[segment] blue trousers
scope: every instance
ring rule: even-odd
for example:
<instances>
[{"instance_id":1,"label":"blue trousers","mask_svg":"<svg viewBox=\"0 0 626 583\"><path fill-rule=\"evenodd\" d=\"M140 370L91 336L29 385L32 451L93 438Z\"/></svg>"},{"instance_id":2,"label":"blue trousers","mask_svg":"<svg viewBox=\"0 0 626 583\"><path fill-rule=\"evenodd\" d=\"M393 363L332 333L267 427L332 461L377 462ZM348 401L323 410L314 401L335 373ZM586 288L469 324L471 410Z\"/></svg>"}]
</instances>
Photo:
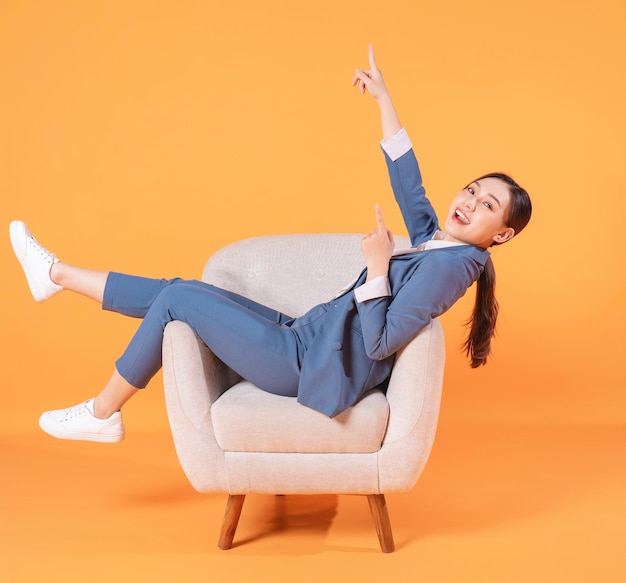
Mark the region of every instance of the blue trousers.
<instances>
[{"instance_id":1,"label":"blue trousers","mask_svg":"<svg viewBox=\"0 0 626 583\"><path fill-rule=\"evenodd\" d=\"M162 366L162 343L165 326L173 320L183 321L191 327L218 358L241 376L264 390L286 396L296 396L302 358L316 331L316 318L295 319L239 295L199 281L178 279L162 280L112 273L108 277L104 292L103 309L143 319L137 331L122 355L116 362L117 372L135 388L144 388Z\"/></svg>"}]
</instances>

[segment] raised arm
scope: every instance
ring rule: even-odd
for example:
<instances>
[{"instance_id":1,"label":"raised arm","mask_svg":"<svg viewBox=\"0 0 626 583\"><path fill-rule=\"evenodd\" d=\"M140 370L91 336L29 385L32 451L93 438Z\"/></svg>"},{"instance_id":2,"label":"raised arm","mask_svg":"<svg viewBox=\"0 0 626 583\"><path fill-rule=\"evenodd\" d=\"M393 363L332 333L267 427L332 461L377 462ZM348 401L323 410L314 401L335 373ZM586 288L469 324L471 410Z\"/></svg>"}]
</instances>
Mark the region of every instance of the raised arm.
<instances>
[{"instance_id":1,"label":"raised arm","mask_svg":"<svg viewBox=\"0 0 626 583\"><path fill-rule=\"evenodd\" d=\"M380 109L383 140L389 139L402 129L396 110L386 86L381 72L376 63L371 43L368 48L369 64L369 70L356 69L354 78L352 82L353 86L357 86L362 94L368 93L375 99L378 104Z\"/></svg>"},{"instance_id":2,"label":"raised arm","mask_svg":"<svg viewBox=\"0 0 626 583\"><path fill-rule=\"evenodd\" d=\"M438 220L432 206L426 197L418 162L413 151L411 141L402 126L393 103L375 59L373 49L370 44L369 49L369 62L370 68L366 70L356 69L352 82L353 86L357 86L362 94L369 93L376 101L380 110L383 139L383 148L394 195L401 211L413 246L431 238L439 228Z\"/></svg>"}]
</instances>

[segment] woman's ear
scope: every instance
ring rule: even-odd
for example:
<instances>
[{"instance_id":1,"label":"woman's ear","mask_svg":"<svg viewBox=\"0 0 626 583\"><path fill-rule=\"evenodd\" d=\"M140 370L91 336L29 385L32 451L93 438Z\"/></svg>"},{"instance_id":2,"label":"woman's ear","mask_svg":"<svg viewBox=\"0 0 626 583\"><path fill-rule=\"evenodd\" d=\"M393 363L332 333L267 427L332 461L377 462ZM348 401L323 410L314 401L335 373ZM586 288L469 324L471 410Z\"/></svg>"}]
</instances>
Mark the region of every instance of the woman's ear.
<instances>
[{"instance_id":1,"label":"woman's ear","mask_svg":"<svg viewBox=\"0 0 626 583\"><path fill-rule=\"evenodd\" d=\"M515 233L514 228L509 227L496 234L493 238L494 243L501 244L506 242L514 237Z\"/></svg>"}]
</instances>

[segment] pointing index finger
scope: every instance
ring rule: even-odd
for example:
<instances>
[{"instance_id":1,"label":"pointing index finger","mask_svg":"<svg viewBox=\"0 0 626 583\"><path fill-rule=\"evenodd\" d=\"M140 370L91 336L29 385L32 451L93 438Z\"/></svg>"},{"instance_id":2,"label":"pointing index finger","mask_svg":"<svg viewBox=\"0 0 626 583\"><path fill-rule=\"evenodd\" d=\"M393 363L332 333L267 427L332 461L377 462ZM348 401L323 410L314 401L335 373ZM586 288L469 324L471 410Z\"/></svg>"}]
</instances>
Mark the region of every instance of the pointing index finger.
<instances>
[{"instance_id":1,"label":"pointing index finger","mask_svg":"<svg viewBox=\"0 0 626 583\"><path fill-rule=\"evenodd\" d=\"M386 230L386 228L383 217L382 211L379 205L376 205L375 208L376 217L378 228L381 230Z\"/></svg>"},{"instance_id":2,"label":"pointing index finger","mask_svg":"<svg viewBox=\"0 0 626 583\"><path fill-rule=\"evenodd\" d=\"M373 71L378 69L377 66L375 58L374 53L373 45L370 43L368 47L368 52L370 68Z\"/></svg>"}]
</instances>

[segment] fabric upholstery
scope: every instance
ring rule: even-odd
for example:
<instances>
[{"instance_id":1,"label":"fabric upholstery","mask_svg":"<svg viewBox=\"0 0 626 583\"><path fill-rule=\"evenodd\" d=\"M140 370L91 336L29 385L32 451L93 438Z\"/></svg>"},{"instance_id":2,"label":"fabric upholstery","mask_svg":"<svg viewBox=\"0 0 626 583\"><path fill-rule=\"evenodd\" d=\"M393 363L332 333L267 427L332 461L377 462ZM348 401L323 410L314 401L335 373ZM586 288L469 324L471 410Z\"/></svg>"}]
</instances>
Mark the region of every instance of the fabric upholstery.
<instances>
[{"instance_id":1,"label":"fabric upholstery","mask_svg":"<svg viewBox=\"0 0 626 583\"><path fill-rule=\"evenodd\" d=\"M321 413L297 403L295 398L277 396L260 390L250 383L243 381L227 391L213 403L211 410L216 439L223 451L301 453L348 452L361 453L374 452L380 449L386 429L389 410L387 400L381 391L372 391L361 400L358 407L352 407L332 419Z\"/></svg>"}]
</instances>

